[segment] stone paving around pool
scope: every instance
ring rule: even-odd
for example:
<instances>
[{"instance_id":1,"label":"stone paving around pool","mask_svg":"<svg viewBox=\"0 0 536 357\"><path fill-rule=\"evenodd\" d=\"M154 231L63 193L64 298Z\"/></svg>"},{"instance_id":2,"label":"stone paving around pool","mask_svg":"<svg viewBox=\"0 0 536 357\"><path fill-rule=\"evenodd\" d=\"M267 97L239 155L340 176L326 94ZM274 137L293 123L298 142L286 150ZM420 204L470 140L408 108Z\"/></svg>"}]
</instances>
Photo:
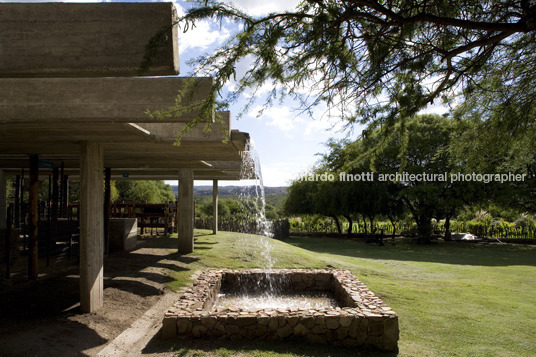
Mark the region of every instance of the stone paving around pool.
<instances>
[{"instance_id":1,"label":"stone paving around pool","mask_svg":"<svg viewBox=\"0 0 536 357\"><path fill-rule=\"evenodd\" d=\"M398 351L397 342L399 338L398 316L349 271L336 270L277 269L269 270L250 269L248 270L205 270L193 284L165 314L162 331L163 338L187 337L228 339L235 341L244 339L273 340L300 338L313 343L352 346L367 346L387 351ZM276 285L276 290L292 293L328 292L333 295L339 306L335 308L307 309L300 308L247 310L242 308L213 308L221 291L252 292L269 286Z\"/></svg>"}]
</instances>

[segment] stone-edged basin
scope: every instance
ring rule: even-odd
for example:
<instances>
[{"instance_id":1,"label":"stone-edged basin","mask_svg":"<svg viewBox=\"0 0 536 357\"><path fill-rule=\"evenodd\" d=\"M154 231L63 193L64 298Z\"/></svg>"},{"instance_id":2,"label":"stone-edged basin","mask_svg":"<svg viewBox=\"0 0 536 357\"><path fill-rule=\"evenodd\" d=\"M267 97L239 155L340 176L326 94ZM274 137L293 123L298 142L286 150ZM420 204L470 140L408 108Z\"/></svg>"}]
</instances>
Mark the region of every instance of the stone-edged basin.
<instances>
[{"instance_id":1,"label":"stone-edged basin","mask_svg":"<svg viewBox=\"0 0 536 357\"><path fill-rule=\"evenodd\" d=\"M351 346L368 346L387 351L398 351L397 342L399 337L398 316L349 271L338 270L275 269L271 270L250 269L248 270L205 270L193 284L166 313L163 322L162 337L167 338L186 337L239 340L245 339L272 340L299 338L315 343ZM218 308L215 304L221 291L233 291L237 293L255 293L270 286L274 291L296 294L320 292L331 294L339 306L314 309L295 308L273 309Z\"/></svg>"}]
</instances>

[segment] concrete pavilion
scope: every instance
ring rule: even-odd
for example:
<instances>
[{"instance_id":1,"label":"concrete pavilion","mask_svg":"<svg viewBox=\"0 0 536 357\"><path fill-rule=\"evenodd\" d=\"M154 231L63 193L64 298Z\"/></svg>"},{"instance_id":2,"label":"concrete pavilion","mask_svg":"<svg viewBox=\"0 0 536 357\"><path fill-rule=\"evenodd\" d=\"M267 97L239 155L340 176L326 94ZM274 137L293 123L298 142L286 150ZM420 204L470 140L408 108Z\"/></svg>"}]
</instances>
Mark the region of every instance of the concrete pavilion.
<instances>
[{"instance_id":1,"label":"concrete pavilion","mask_svg":"<svg viewBox=\"0 0 536 357\"><path fill-rule=\"evenodd\" d=\"M51 3L19 4L0 4L0 228L6 228L6 177L19 174L22 168L30 171L30 211L33 223L30 236L29 278L37 278L37 184L39 176L48 177L53 170L40 167L43 162L56 167L62 164L66 175L80 179L80 291L82 312L91 312L102 306L103 300L104 171L108 179L162 179L179 181L178 222L178 250L182 253L193 252L193 180L213 180L217 193L217 180L238 180L241 172L241 156L249 137L247 133L230 130L230 113L222 113L226 128L224 132L218 129L206 134L197 129L186 136L179 147L173 145L177 133L195 113L162 120L150 119L146 111L166 109L173 105L178 91L186 83L186 79L179 77L178 30L170 27L176 16L172 3L116 3L82 4ZM167 40L160 44L151 68L141 77L136 74L145 52L145 47L152 35L167 27ZM211 78L198 78L194 100L205 98L211 85Z\"/></svg>"}]
</instances>

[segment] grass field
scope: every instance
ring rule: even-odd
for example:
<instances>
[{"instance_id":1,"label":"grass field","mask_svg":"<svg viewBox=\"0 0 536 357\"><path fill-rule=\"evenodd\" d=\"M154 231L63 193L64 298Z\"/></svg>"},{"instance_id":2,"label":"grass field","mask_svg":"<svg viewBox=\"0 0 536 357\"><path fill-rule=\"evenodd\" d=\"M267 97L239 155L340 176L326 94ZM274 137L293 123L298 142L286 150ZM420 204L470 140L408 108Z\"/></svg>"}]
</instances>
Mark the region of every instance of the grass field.
<instances>
[{"instance_id":1,"label":"grass field","mask_svg":"<svg viewBox=\"0 0 536 357\"><path fill-rule=\"evenodd\" d=\"M269 240L270 253L275 267L286 268L316 268L329 267L349 269L399 315L400 327L399 356L536 356L536 247L516 245L478 245L452 242L427 245L400 243L383 247L347 240L312 238L292 238L286 242ZM180 257L184 268L173 273L171 287L175 289L189 284L193 272L210 267L235 268L263 267L267 261L261 258L263 251L261 242L268 239L243 234L222 232L215 236L199 230L194 253ZM372 352L294 343L247 343L235 344L194 341L175 345L174 350L181 356L308 356L389 355Z\"/></svg>"}]
</instances>

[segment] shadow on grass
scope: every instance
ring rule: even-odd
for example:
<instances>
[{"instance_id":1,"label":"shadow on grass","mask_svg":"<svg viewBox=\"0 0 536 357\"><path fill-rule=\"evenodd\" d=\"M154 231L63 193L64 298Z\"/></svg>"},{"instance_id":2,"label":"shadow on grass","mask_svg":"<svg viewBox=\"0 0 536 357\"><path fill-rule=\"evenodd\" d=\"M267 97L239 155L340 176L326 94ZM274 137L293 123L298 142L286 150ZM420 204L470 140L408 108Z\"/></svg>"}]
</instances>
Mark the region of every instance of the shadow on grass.
<instances>
[{"instance_id":1,"label":"shadow on grass","mask_svg":"<svg viewBox=\"0 0 536 357\"><path fill-rule=\"evenodd\" d=\"M202 242L196 241L196 244L199 245L213 245L218 244L218 242L214 242L200 241Z\"/></svg>"},{"instance_id":2,"label":"shadow on grass","mask_svg":"<svg viewBox=\"0 0 536 357\"><path fill-rule=\"evenodd\" d=\"M154 354L166 352L174 352L176 356L186 357L191 356L233 356L245 353L256 356L300 356L323 357L327 356L334 357L362 356L379 357L392 357L397 356L397 353L379 351L363 348L321 345L308 343L302 340L268 341L248 341L234 342L223 340L204 340L200 339L192 340L172 340L160 341L157 334L146 346L143 350L142 354Z\"/></svg>"},{"instance_id":3,"label":"shadow on grass","mask_svg":"<svg viewBox=\"0 0 536 357\"><path fill-rule=\"evenodd\" d=\"M140 278L159 284L166 284L176 280L164 271L145 271L147 267L162 268L166 269L170 272L181 272L190 270L188 265L199 260L199 258L190 256L184 256L176 252L160 254L158 250L153 254L142 253L142 249L147 247L150 244L146 244L141 250L130 252L121 252L110 255L104 262L104 288L111 287L138 295L144 297L156 295L162 295L162 290L154 286L139 279ZM152 249L156 244L151 241ZM169 243L165 241L160 242L165 245ZM174 243L178 240L173 239Z\"/></svg>"},{"instance_id":4,"label":"shadow on grass","mask_svg":"<svg viewBox=\"0 0 536 357\"><path fill-rule=\"evenodd\" d=\"M178 242L178 238L167 235L165 236L142 236L138 237L138 242L141 243L141 247L148 248L156 248L177 249ZM209 236L214 234L196 234L194 238L194 243L195 249L211 249L213 245L218 244L218 242L211 242L201 241L197 238L204 236Z\"/></svg>"},{"instance_id":5,"label":"shadow on grass","mask_svg":"<svg viewBox=\"0 0 536 357\"><path fill-rule=\"evenodd\" d=\"M177 247L178 241L176 237L174 238L168 235L162 236L150 236L144 235L146 236L138 236L138 242L143 244L142 247L153 248L163 248L176 249Z\"/></svg>"},{"instance_id":6,"label":"shadow on grass","mask_svg":"<svg viewBox=\"0 0 536 357\"><path fill-rule=\"evenodd\" d=\"M506 266L519 265L536 266L536 247L532 246L508 244L479 244L463 242L446 242L440 241L427 245L422 245L411 242L398 242L394 245L388 244L384 246L380 246L373 244L367 244L363 241L346 239L299 237L291 237L286 243L314 252L369 259L427 262L450 264L485 266Z\"/></svg>"},{"instance_id":7,"label":"shadow on grass","mask_svg":"<svg viewBox=\"0 0 536 357\"><path fill-rule=\"evenodd\" d=\"M194 237L210 236L212 235L213 237L214 233L212 231L208 232L201 232L198 231L194 232Z\"/></svg>"}]
</instances>

